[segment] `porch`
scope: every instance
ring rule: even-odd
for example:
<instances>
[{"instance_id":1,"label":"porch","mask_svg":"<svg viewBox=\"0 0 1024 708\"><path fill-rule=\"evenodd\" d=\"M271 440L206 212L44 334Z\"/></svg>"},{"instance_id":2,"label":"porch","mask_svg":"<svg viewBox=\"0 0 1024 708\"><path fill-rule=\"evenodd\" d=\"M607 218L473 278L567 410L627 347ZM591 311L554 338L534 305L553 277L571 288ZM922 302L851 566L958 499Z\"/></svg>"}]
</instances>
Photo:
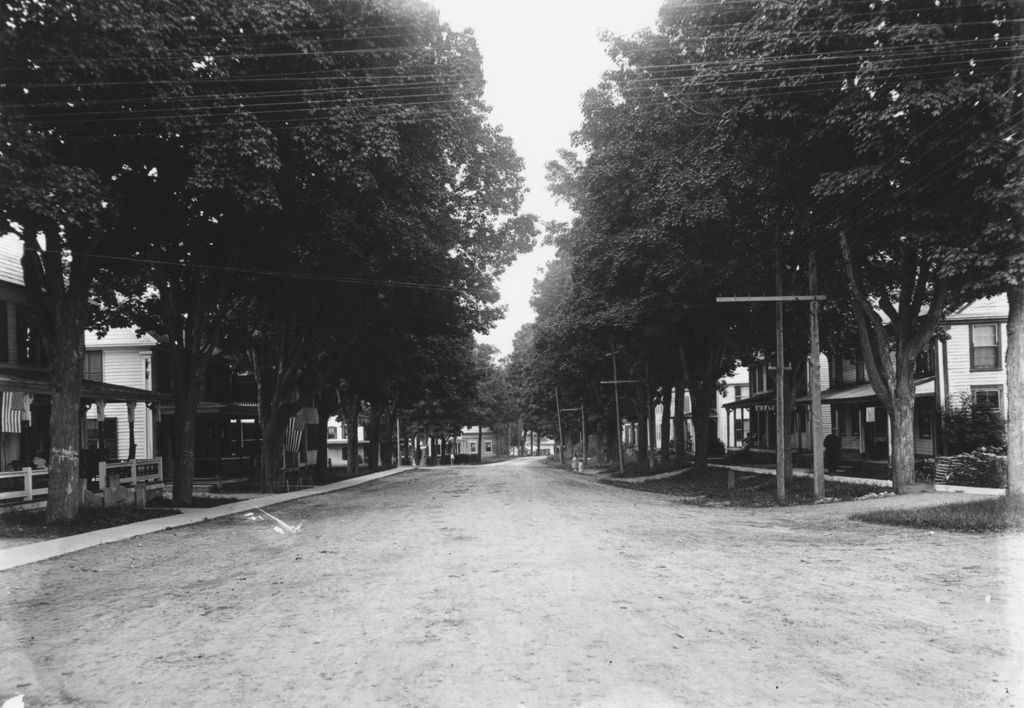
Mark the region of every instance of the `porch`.
<instances>
[{"instance_id":1,"label":"porch","mask_svg":"<svg viewBox=\"0 0 1024 708\"><path fill-rule=\"evenodd\" d=\"M886 411L881 405L870 384L863 384L850 387L833 388L822 392L821 436L835 435L839 440L841 455L839 466L872 474L888 474L892 435L891 424ZM743 441L743 450L754 461L774 462L776 446L775 419L775 391L766 391L749 398L732 402L724 406L730 422L728 428L740 428L732 421L742 421L743 429L749 431ZM938 418L933 376L915 380L915 453L920 459L938 455ZM814 437L810 424L810 397L805 395L795 399L795 410L788 434L795 465L811 464Z\"/></svg>"}]
</instances>

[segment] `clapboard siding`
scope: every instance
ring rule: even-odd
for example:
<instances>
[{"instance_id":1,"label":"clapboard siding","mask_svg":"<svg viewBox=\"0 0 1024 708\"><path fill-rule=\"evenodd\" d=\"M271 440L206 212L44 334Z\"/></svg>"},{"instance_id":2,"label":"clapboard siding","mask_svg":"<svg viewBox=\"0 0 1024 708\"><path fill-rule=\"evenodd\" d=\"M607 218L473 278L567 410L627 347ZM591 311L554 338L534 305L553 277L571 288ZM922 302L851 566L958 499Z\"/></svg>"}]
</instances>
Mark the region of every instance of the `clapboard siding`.
<instances>
[{"instance_id":1,"label":"clapboard siding","mask_svg":"<svg viewBox=\"0 0 1024 708\"><path fill-rule=\"evenodd\" d=\"M145 379L144 362L150 351L150 346L115 346L121 342L115 337L108 341L106 338L98 340L90 334L86 337L88 350L103 350L103 382L148 390L152 387ZM143 401L136 405L135 422L136 457L142 459L152 457L152 447L149 435L152 425L152 414ZM117 419L118 442L117 457L123 459L128 457L130 450L130 440L127 409L127 404L122 402L113 402L106 405L104 417ZM95 409L90 409L88 416L95 419ZM110 347L104 347L104 343L114 345Z\"/></svg>"},{"instance_id":2,"label":"clapboard siding","mask_svg":"<svg viewBox=\"0 0 1024 708\"><path fill-rule=\"evenodd\" d=\"M1006 381L1005 362L1007 332L1005 323L999 323L1000 339L999 370L981 371L971 371L970 346L970 324L950 324L948 328L948 340L946 344L947 372L951 399L955 399L961 392L969 392L972 386L1005 385Z\"/></svg>"},{"instance_id":3,"label":"clapboard siding","mask_svg":"<svg viewBox=\"0 0 1024 708\"><path fill-rule=\"evenodd\" d=\"M22 245L19 236L8 234L0 237L0 280L9 283L24 287L24 279L21 265Z\"/></svg>"}]
</instances>

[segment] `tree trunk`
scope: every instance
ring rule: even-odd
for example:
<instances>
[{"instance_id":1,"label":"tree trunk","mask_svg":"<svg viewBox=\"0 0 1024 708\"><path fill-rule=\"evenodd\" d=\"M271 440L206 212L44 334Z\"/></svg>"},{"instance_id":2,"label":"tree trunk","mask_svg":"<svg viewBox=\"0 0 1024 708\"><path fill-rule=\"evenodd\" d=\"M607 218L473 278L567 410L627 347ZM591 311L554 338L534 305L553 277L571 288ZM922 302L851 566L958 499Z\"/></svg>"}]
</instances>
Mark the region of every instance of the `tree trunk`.
<instances>
[{"instance_id":1,"label":"tree trunk","mask_svg":"<svg viewBox=\"0 0 1024 708\"><path fill-rule=\"evenodd\" d=\"M904 493L915 481L914 426L914 411L915 393L912 375L912 366L898 364L899 368L896 385L893 391L893 405L887 409L891 424L890 442L891 450L890 460L894 492L898 494Z\"/></svg>"},{"instance_id":2,"label":"tree trunk","mask_svg":"<svg viewBox=\"0 0 1024 708\"><path fill-rule=\"evenodd\" d=\"M55 326L58 336L47 351L50 361L51 409L50 420L49 489L46 506L47 523L66 524L77 519L82 494L79 467L79 453L81 445L80 429L82 412L80 404L85 352L83 335L84 317L79 324L78 318L72 316Z\"/></svg>"},{"instance_id":3,"label":"tree trunk","mask_svg":"<svg viewBox=\"0 0 1024 708\"><path fill-rule=\"evenodd\" d=\"M478 453L478 458L477 462L482 464L483 456L483 424L478 422L478 443L477 447Z\"/></svg>"},{"instance_id":4,"label":"tree trunk","mask_svg":"<svg viewBox=\"0 0 1024 708\"><path fill-rule=\"evenodd\" d=\"M283 481L282 455L284 450L284 440L285 430L288 424L288 417L282 421L279 413L275 410L261 423L260 462L260 487L262 491L271 492L276 492L281 488Z\"/></svg>"},{"instance_id":5,"label":"tree trunk","mask_svg":"<svg viewBox=\"0 0 1024 708\"><path fill-rule=\"evenodd\" d=\"M1007 331L1007 349L1006 360L1007 382L1007 452L1008 458L1007 495L1024 499L1024 279L1022 282L1008 289L1009 317Z\"/></svg>"},{"instance_id":6,"label":"tree trunk","mask_svg":"<svg viewBox=\"0 0 1024 708\"><path fill-rule=\"evenodd\" d=\"M637 439L636 443L638 460L647 460L649 452L648 432L649 428L648 421L648 403L645 399L638 408L638 420L636 425L637 431ZM651 446L653 449L653 441L651 441Z\"/></svg>"},{"instance_id":7,"label":"tree trunk","mask_svg":"<svg viewBox=\"0 0 1024 708\"><path fill-rule=\"evenodd\" d=\"M328 419L336 409L334 402L325 402L321 399L317 402L318 424L319 432L317 448L317 462L314 471L314 480L316 484L326 484L328 480L327 472L329 453L327 435Z\"/></svg>"},{"instance_id":8,"label":"tree trunk","mask_svg":"<svg viewBox=\"0 0 1024 708\"><path fill-rule=\"evenodd\" d=\"M691 390L692 416L694 432L694 463L698 469L706 467L709 447L709 420L717 390L717 381L710 381L696 390Z\"/></svg>"},{"instance_id":9,"label":"tree trunk","mask_svg":"<svg viewBox=\"0 0 1024 708\"><path fill-rule=\"evenodd\" d=\"M182 504L191 504L195 470L196 428L198 407L202 388L202 378L189 369L186 353L175 347L171 354L174 384L174 408L175 414L173 430L174 444L177 451L173 475L172 490L173 501Z\"/></svg>"},{"instance_id":10,"label":"tree trunk","mask_svg":"<svg viewBox=\"0 0 1024 708\"><path fill-rule=\"evenodd\" d=\"M195 467L196 428L199 393L197 383L187 382L184 389L176 388L174 405L175 415L173 431L174 443L178 453L175 458L175 468L173 474L172 493L173 501L180 504L191 504Z\"/></svg>"},{"instance_id":11,"label":"tree trunk","mask_svg":"<svg viewBox=\"0 0 1024 708\"><path fill-rule=\"evenodd\" d=\"M671 417L672 413L672 392L673 388L671 384L666 384L661 387L662 395L662 405L663 407L661 419L661 436L662 440L661 451L662 462L666 465L671 463L672 446L670 442L672 435L672 421Z\"/></svg>"},{"instance_id":12,"label":"tree trunk","mask_svg":"<svg viewBox=\"0 0 1024 708\"><path fill-rule=\"evenodd\" d=\"M367 462L370 470L375 471L379 470L380 417L381 419L381 414L379 406L372 403L368 408L367 433Z\"/></svg>"},{"instance_id":13,"label":"tree trunk","mask_svg":"<svg viewBox=\"0 0 1024 708\"><path fill-rule=\"evenodd\" d=\"M685 460L687 452L687 438L688 434L684 408L686 389L684 382L680 381L675 386L675 422L677 454L681 461Z\"/></svg>"},{"instance_id":14,"label":"tree trunk","mask_svg":"<svg viewBox=\"0 0 1024 708\"><path fill-rule=\"evenodd\" d=\"M380 465L382 469L389 469L394 466L392 462L395 451L395 420L390 404L385 410L383 414L384 424L380 427L379 434L381 442L379 450Z\"/></svg>"},{"instance_id":15,"label":"tree trunk","mask_svg":"<svg viewBox=\"0 0 1024 708\"><path fill-rule=\"evenodd\" d=\"M345 424L347 428L348 455L347 468L349 474L354 475L358 473L359 458L358 427L358 419L360 408L360 404L358 399L353 398L349 404L345 419Z\"/></svg>"}]
</instances>

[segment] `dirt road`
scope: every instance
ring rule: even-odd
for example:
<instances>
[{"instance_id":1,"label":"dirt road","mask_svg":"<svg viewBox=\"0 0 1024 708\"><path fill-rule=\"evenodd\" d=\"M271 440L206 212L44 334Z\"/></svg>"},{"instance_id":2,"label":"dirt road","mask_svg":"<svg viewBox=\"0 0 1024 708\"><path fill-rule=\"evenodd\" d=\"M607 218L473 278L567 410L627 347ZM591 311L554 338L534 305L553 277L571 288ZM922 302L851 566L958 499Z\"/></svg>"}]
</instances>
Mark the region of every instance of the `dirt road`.
<instances>
[{"instance_id":1,"label":"dirt road","mask_svg":"<svg viewBox=\"0 0 1024 708\"><path fill-rule=\"evenodd\" d=\"M600 706L815 705L1023 706L1024 537L955 535L872 526L845 519L852 511L892 504L936 503L935 495L796 508L748 510L687 507L667 497L615 488L524 460L502 465L412 471L356 488L277 506L272 513L302 526L300 534L278 534L268 522L233 517L99 547L0 574L0 699L23 693L25 705L261 706Z\"/></svg>"}]
</instances>

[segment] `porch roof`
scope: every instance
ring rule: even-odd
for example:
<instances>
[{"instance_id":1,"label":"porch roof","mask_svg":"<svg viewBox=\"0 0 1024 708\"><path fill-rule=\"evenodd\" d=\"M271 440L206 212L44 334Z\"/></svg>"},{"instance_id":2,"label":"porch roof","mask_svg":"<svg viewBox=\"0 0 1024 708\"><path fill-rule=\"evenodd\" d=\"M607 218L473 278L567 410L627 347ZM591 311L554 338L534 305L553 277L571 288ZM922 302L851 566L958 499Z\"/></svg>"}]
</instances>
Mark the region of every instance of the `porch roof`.
<instances>
[{"instance_id":1,"label":"porch roof","mask_svg":"<svg viewBox=\"0 0 1024 708\"><path fill-rule=\"evenodd\" d=\"M869 403L878 400L870 383L866 383L851 387L833 388L823 391L821 397L822 403L845 404ZM753 408L761 410L774 410L776 394L773 390L725 404L724 408L728 409L743 408ZM928 377L915 380L915 398L933 396L935 392L935 384L934 377ZM797 398L795 402L798 405L810 405L810 395L805 395Z\"/></svg>"},{"instance_id":2,"label":"porch roof","mask_svg":"<svg viewBox=\"0 0 1024 708\"><path fill-rule=\"evenodd\" d=\"M823 403L842 404L867 403L874 402L878 403L878 399L870 383L866 383L851 387L832 388L822 392L821 399ZM933 376L915 380L915 397L918 398L935 395L935 381ZM810 404L810 396L802 396L795 401L799 404Z\"/></svg>"},{"instance_id":3,"label":"porch roof","mask_svg":"<svg viewBox=\"0 0 1024 708\"><path fill-rule=\"evenodd\" d=\"M743 408L749 407L762 409L766 407L774 409L776 395L774 390L765 392L724 404L724 408L728 409Z\"/></svg>"},{"instance_id":4,"label":"porch roof","mask_svg":"<svg viewBox=\"0 0 1024 708\"><path fill-rule=\"evenodd\" d=\"M83 400L92 402L98 400L109 402L136 401L158 401L170 398L167 394L131 387L88 380L83 380L81 396ZM0 390L27 393L35 395L48 395L52 393L48 375L45 371L0 372Z\"/></svg>"}]
</instances>

